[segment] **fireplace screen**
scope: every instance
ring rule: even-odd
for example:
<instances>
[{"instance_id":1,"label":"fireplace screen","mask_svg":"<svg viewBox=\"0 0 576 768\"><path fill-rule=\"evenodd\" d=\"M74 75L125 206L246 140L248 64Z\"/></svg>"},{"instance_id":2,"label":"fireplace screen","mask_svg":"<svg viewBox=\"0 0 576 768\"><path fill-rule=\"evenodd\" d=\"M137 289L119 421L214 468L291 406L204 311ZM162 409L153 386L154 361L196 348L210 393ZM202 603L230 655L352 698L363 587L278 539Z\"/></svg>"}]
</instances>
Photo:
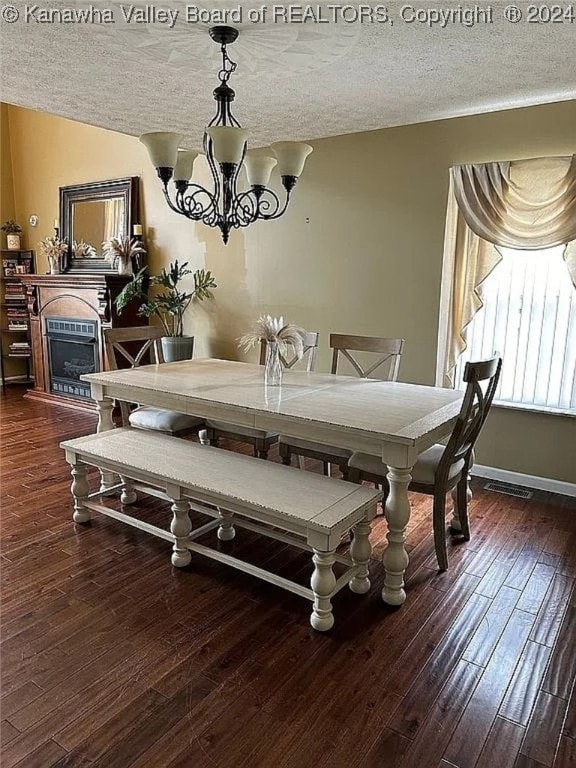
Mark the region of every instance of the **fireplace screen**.
<instances>
[{"instance_id":1,"label":"fireplace screen","mask_svg":"<svg viewBox=\"0 0 576 768\"><path fill-rule=\"evenodd\" d=\"M98 367L97 323L92 321L59 318L46 320L46 327L48 342L50 369L50 392L81 398L90 398L90 386L80 380L80 375L96 372Z\"/></svg>"}]
</instances>

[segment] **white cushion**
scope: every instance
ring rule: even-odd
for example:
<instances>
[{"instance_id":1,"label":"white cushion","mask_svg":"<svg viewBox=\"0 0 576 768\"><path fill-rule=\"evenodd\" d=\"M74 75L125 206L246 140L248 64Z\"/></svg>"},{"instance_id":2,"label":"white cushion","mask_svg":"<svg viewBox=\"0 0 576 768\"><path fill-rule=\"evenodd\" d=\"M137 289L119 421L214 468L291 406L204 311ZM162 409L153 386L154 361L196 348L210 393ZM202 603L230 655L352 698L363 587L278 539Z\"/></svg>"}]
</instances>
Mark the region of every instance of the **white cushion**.
<instances>
[{"instance_id":1,"label":"white cushion","mask_svg":"<svg viewBox=\"0 0 576 768\"><path fill-rule=\"evenodd\" d=\"M207 421L207 426L217 432L227 433L242 436L259 439L264 439L271 440L277 438L277 433L270 432L246 426L238 426L228 423L211 421Z\"/></svg>"},{"instance_id":2,"label":"white cushion","mask_svg":"<svg viewBox=\"0 0 576 768\"><path fill-rule=\"evenodd\" d=\"M279 444L285 444L291 447L296 455L299 449L320 453L330 457L346 459L351 456L351 452L340 447L332 446L302 439L289 437L280 435Z\"/></svg>"},{"instance_id":3,"label":"white cushion","mask_svg":"<svg viewBox=\"0 0 576 768\"><path fill-rule=\"evenodd\" d=\"M412 471L412 482L433 486L435 480L435 473L446 446L440 444L436 444L420 455L417 462ZM354 453L349 462L349 466L372 475L385 477L387 468L378 457L362 453ZM447 480L451 480L462 472L465 462L462 459L451 465Z\"/></svg>"},{"instance_id":4,"label":"white cushion","mask_svg":"<svg viewBox=\"0 0 576 768\"><path fill-rule=\"evenodd\" d=\"M130 425L137 428L167 432L175 432L188 429L192 429L204 423L203 419L174 411L145 406L140 406L129 414L129 421Z\"/></svg>"}]
</instances>

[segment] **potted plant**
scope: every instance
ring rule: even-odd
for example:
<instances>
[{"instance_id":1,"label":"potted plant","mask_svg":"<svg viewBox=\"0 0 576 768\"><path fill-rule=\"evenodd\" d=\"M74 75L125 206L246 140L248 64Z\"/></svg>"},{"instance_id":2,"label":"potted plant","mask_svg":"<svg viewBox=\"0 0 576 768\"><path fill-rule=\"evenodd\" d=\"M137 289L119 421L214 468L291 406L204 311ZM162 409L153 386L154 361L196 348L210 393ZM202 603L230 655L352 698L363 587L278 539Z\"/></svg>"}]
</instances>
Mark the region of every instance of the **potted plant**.
<instances>
[{"instance_id":1,"label":"potted plant","mask_svg":"<svg viewBox=\"0 0 576 768\"><path fill-rule=\"evenodd\" d=\"M12 220L8 220L0 229L7 235L7 250L20 250L21 246L21 241L22 227Z\"/></svg>"},{"instance_id":2,"label":"potted plant","mask_svg":"<svg viewBox=\"0 0 576 768\"><path fill-rule=\"evenodd\" d=\"M188 263L180 264L177 259L166 268L157 276L147 275L147 266L138 271L117 297L115 302L119 313L133 300L141 299L143 303L139 306L138 315L149 318L156 316L160 321L166 334L161 340L164 359L168 362L192 358L194 337L184 336L183 325L183 316L192 301L213 298L212 289L217 287L211 272L200 268L194 272L188 268ZM191 291L182 290L180 283L189 275L193 275L194 287ZM147 291L150 287L159 289L150 298Z\"/></svg>"}]
</instances>

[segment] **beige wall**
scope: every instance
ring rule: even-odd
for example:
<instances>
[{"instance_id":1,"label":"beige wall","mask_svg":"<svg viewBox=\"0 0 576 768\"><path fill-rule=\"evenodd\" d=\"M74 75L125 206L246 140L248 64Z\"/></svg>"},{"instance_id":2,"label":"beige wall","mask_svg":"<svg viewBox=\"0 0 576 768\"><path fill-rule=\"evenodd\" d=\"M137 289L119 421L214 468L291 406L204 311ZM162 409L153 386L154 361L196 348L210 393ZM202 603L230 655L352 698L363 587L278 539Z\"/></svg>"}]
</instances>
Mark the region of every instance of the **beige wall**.
<instances>
[{"instance_id":1,"label":"beige wall","mask_svg":"<svg viewBox=\"0 0 576 768\"><path fill-rule=\"evenodd\" d=\"M0 102L0 224L4 224L8 220L16 220L19 224L15 211L14 193L9 125L8 106ZM23 360L16 360L4 359L4 372L7 377L22 376L25 369ZM9 341L15 341L17 337L12 337L3 343L1 351L7 353ZM0 237L1 248L6 248L6 235L1 232ZM3 326L6 321L3 310L0 314L0 321ZM27 247L24 240L21 247Z\"/></svg>"},{"instance_id":2,"label":"beige wall","mask_svg":"<svg viewBox=\"0 0 576 768\"><path fill-rule=\"evenodd\" d=\"M8 220L14 219L15 215L14 193L10 141L8 111L8 106L0 102L0 140L1 144L0 161L0 221L2 224ZM5 248L5 239L3 234L2 247Z\"/></svg>"},{"instance_id":3,"label":"beige wall","mask_svg":"<svg viewBox=\"0 0 576 768\"><path fill-rule=\"evenodd\" d=\"M16 210L23 223L32 212L40 216L40 226L28 241L31 245L50 232L51 222L57 215L59 185L131 175L142 177L143 212L152 269L176 257L213 270L219 284L215 305L196 307L188 319L188 330L197 333L199 353L238 357L235 340L261 311L282 313L293 322L322 332L323 348L318 368L328 369L327 335L332 331L404 336L408 347L399 373L402 380L432 384L434 378L443 234L449 167L456 163L576 153L576 101L417 125L317 141L287 216L275 222L259 224L234 235L225 249L217 233L169 212L144 150L137 139L14 107L9 107ZM478 463L576 483L576 421L570 418L495 409L479 445Z\"/></svg>"}]
</instances>

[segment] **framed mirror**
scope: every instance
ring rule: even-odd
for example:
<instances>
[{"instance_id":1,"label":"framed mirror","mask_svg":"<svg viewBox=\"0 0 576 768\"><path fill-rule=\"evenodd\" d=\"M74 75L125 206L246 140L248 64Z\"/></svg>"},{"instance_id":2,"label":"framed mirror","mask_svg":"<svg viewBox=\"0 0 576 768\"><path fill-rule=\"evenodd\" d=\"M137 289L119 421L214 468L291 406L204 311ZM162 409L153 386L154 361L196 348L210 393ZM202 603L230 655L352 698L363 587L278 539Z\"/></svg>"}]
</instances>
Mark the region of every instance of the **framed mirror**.
<instances>
[{"instance_id":1,"label":"framed mirror","mask_svg":"<svg viewBox=\"0 0 576 768\"><path fill-rule=\"evenodd\" d=\"M114 237L125 237L131 235L133 225L139 222L138 199L138 177L130 177L121 179L111 180L68 186L60 188L60 236L66 239L69 246L64 272L88 272L115 271L111 263L104 258L102 244Z\"/></svg>"}]
</instances>

